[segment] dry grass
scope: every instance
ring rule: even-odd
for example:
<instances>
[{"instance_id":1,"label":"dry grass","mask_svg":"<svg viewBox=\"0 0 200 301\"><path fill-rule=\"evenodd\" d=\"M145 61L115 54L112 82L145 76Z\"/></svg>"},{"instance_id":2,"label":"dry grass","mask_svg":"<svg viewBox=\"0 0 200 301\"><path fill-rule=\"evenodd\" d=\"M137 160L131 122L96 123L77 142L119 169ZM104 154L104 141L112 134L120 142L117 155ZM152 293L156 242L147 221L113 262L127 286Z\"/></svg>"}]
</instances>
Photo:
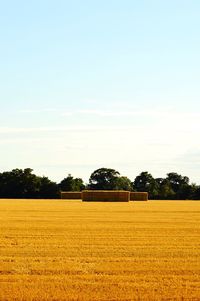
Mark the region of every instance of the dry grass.
<instances>
[{"instance_id":1,"label":"dry grass","mask_svg":"<svg viewBox=\"0 0 200 301\"><path fill-rule=\"evenodd\" d=\"M29 200L25 201L0 200L0 300L4 301L21 300L27 301L34 300L101 300L107 301L124 300L200 300L200 202L188 201L162 201L137 202L121 203L90 203L78 201L49 200Z\"/></svg>"},{"instance_id":2,"label":"dry grass","mask_svg":"<svg viewBox=\"0 0 200 301\"><path fill-rule=\"evenodd\" d=\"M85 190L83 191L82 192L82 200L85 201L90 201L95 202L93 201L102 202L129 202L130 198L130 193L129 191L113 190Z\"/></svg>"}]
</instances>

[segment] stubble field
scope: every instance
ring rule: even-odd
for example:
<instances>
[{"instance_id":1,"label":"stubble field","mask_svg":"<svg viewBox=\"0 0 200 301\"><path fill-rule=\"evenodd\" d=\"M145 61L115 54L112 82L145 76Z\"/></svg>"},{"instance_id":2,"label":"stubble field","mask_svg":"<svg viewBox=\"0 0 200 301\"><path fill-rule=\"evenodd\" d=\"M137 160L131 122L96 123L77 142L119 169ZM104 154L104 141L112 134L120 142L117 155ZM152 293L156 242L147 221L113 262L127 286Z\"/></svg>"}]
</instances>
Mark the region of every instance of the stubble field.
<instances>
[{"instance_id":1,"label":"stubble field","mask_svg":"<svg viewBox=\"0 0 200 301\"><path fill-rule=\"evenodd\" d=\"M200 201L160 201L117 203L83 203L79 201L51 200L0 200L0 300L4 301L9 300L39 300L99 300L104 301L127 300L200 300Z\"/></svg>"}]
</instances>

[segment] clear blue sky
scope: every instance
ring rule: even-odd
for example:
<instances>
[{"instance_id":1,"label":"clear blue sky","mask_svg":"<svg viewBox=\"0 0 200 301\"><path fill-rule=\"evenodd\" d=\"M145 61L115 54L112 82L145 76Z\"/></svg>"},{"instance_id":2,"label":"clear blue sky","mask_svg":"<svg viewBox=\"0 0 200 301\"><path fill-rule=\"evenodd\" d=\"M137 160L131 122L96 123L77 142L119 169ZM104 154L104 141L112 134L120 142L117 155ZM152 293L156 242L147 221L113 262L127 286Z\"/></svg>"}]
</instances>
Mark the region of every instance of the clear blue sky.
<instances>
[{"instance_id":1,"label":"clear blue sky","mask_svg":"<svg viewBox=\"0 0 200 301\"><path fill-rule=\"evenodd\" d=\"M33 168L37 175L46 175L53 180L59 181L69 173L76 177L81 176L86 182L94 170L100 167L110 167L116 169L133 180L141 171L149 171L155 177L165 176L169 172L174 171L190 177L191 181L200 184L200 145L198 137L200 129L200 11L200 1L173 0L165 1L152 0L146 1L111 1L58 1L45 0L25 1L15 1L11 0L0 3L0 102L1 106L0 137L0 171L29 167Z\"/></svg>"}]
</instances>

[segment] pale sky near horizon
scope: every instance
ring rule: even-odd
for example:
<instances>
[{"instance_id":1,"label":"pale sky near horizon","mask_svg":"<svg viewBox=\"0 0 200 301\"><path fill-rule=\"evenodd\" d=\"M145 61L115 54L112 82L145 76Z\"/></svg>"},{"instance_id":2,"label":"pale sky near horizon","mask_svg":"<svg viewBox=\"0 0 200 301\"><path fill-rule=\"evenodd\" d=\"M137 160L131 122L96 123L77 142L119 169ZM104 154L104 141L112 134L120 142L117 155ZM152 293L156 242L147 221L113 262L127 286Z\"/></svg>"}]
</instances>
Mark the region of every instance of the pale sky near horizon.
<instances>
[{"instance_id":1,"label":"pale sky near horizon","mask_svg":"<svg viewBox=\"0 0 200 301\"><path fill-rule=\"evenodd\" d=\"M142 171L148 171L155 177L164 177L169 172L173 171L189 177L191 182L200 183L200 145L198 136L200 129L200 2L179 0L160 1L156 0L142 1L127 0L75 1L54 0L15 1L0 1L0 102L1 106L0 137L0 172L17 168L33 168L35 174L48 176L51 180L60 181L70 173L75 177L81 177L87 182L91 173L96 169L102 167L114 168L132 180Z\"/></svg>"}]
</instances>

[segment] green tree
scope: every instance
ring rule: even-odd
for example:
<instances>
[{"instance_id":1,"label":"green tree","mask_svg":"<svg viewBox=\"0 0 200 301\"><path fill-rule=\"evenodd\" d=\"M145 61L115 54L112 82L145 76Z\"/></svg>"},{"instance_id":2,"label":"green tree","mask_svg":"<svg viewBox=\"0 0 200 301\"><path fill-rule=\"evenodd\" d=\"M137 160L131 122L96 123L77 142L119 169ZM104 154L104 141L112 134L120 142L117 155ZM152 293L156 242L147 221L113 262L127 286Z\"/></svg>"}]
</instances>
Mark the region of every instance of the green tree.
<instances>
[{"instance_id":1,"label":"green tree","mask_svg":"<svg viewBox=\"0 0 200 301\"><path fill-rule=\"evenodd\" d=\"M192 199L196 200L200 200L200 186L198 186L194 184L192 184L193 192L193 198Z\"/></svg>"},{"instance_id":2,"label":"green tree","mask_svg":"<svg viewBox=\"0 0 200 301\"><path fill-rule=\"evenodd\" d=\"M153 199L158 197L159 190L159 186L158 184L150 173L146 172L142 172L139 176L136 177L133 183L133 190L140 192L148 192L149 196L149 198L153 198Z\"/></svg>"},{"instance_id":3,"label":"green tree","mask_svg":"<svg viewBox=\"0 0 200 301\"><path fill-rule=\"evenodd\" d=\"M90 189L103 190L111 190L116 189L116 182L120 174L119 172L113 169L109 168L102 168L95 170L91 175L89 181L89 187Z\"/></svg>"},{"instance_id":4,"label":"green tree","mask_svg":"<svg viewBox=\"0 0 200 301\"><path fill-rule=\"evenodd\" d=\"M82 191L85 187L83 180L80 178L72 178L74 177L70 174L68 174L68 176L62 180L59 184L59 187L61 191Z\"/></svg>"},{"instance_id":5,"label":"green tree","mask_svg":"<svg viewBox=\"0 0 200 301\"><path fill-rule=\"evenodd\" d=\"M118 190L122 190L131 191L132 189L132 183L130 179L128 177L124 176L120 176L116 178L115 183L115 187L114 189Z\"/></svg>"},{"instance_id":6,"label":"green tree","mask_svg":"<svg viewBox=\"0 0 200 301\"><path fill-rule=\"evenodd\" d=\"M178 199L186 199L190 197L191 191L189 183L189 178L185 176L183 176L174 172L172 172L167 174L167 178L166 178L169 182L175 194L175 198Z\"/></svg>"},{"instance_id":7,"label":"green tree","mask_svg":"<svg viewBox=\"0 0 200 301\"><path fill-rule=\"evenodd\" d=\"M50 180L46 177L39 177L32 173L33 169L27 168L25 169L14 169L9 172L4 172L0 174L0 197L9 198L56 198L59 196L58 191L58 185Z\"/></svg>"},{"instance_id":8,"label":"green tree","mask_svg":"<svg viewBox=\"0 0 200 301\"><path fill-rule=\"evenodd\" d=\"M158 194L157 199L165 200L166 199L174 199L175 197L175 192L174 192L170 183L168 179L162 178L158 178L156 179L155 179L157 183L158 187Z\"/></svg>"},{"instance_id":9,"label":"green tree","mask_svg":"<svg viewBox=\"0 0 200 301\"><path fill-rule=\"evenodd\" d=\"M54 182L53 182L47 177L39 177L39 185L38 198L47 198L52 199L60 197L58 185Z\"/></svg>"},{"instance_id":10,"label":"green tree","mask_svg":"<svg viewBox=\"0 0 200 301\"><path fill-rule=\"evenodd\" d=\"M32 175L32 169L28 168L27 168L23 170L21 169L13 169L12 171L8 172L3 172L0 176L0 192L1 196L8 198L23 198L36 197L39 189L39 182L37 176L36 177L33 173Z\"/></svg>"}]
</instances>

